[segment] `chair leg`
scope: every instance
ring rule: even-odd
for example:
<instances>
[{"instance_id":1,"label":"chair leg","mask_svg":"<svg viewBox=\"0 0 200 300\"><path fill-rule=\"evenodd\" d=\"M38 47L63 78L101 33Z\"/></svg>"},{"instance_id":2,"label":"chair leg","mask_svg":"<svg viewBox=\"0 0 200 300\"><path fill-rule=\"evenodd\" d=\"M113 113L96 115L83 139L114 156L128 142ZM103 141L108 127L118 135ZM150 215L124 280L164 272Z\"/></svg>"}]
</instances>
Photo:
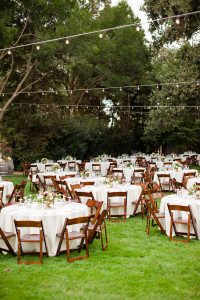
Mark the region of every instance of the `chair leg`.
<instances>
[{"instance_id":1,"label":"chair leg","mask_svg":"<svg viewBox=\"0 0 200 300\"><path fill-rule=\"evenodd\" d=\"M101 240L102 249L103 251L107 248L108 244L107 234L106 225L105 219L104 220L105 237L106 241L105 246L103 243L103 234L101 230L100 234Z\"/></svg>"},{"instance_id":2,"label":"chair leg","mask_svg":"<svg viewBox=\"0 0 200 300\"><path fill-rule=\"evenodd\" d=\"M40 232L40 264L44 263L43 262L43 255L42 242L43 241L42 236L42 229Z\"/></svg>"}]
</instances>

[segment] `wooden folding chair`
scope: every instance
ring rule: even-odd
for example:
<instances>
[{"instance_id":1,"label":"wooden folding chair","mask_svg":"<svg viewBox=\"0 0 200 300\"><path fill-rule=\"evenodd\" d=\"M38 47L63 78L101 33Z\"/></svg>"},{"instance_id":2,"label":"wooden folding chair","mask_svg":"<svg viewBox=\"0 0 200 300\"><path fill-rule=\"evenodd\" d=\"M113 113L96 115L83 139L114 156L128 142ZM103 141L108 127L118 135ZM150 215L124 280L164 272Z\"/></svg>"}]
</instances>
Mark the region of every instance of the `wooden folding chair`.
<instances>
[{"instance_id":1,"label":"wooden folding chair","mask_svg":"<svg viewBox=\"0 0 200 300\"><path fill-rule=\"evenodd\" d=\"M185 182L180 183L182 182L177 182L175 178L174 178L172 179L171 180L171 181L173 188L174 193L177 193L177 191L183 189L181 188L187 189L185 183Z\"/></svg>"},{"instance_id":2,"label":"wooden folding chair","mask_svg":"<svg viewBox=\"0 0 200 300\"><path fill-rule=\"evenodd\" d=\"M83 187L86 186L90 185L94 185L96 183L93 181L82 181L84 182L80 182L80 183Z\"/></svg>"},{"instance_id":3,"label":"wooden folding chair","mask_svg":"<svg viewBox=\"0 0 200 300\"><path fill-rule=\"evenodd\" d=\"M100 163L93 163L92 166L92 172L94 172L96 174L101 174L101 167Z\"/></svg>"},{"instance_id":4,"label":"wooden folding chair","mask_svg":"<svg viewBox=\"0 0 200 300\"><path fill-rule=\"evenodd\" d=\"M77 163L78 168L79 172L86 170L85 169L85 163L83 162L81 163Z\"/></svg>"},{"instance_id":5,"label":"wooden folding chair","mask_svg":"<svg viewBox=\"0 0 200 300\"><path fill-rule=\"evenodd\" d=\"M197 177L196 172L197 171L193 171L189 172L184 172L183 175L183 181L182 182L186 185L187 185L187 181L192 178Z\"/></svg>"},{"instance_id":6,"label":"wooden folding chair","mask_svg":"<svg viewBox=\"0 0 200 300\"><path fill-rule=\"evenodd\" d=\"M189 243L190 236L195 236L198 241L198 235L196 227L196 221L193 215L190 205L186 206L182 205L175 205L167 204L170 215L170 241L177 241L187 243ZM182 212L188 212L188 220L184 219L181 217L174 217L174 211L177 212L181 213ZM187 240L176 239L172 238L172 226L174 229L175 235L185 235L187 236ZM187 232L178 232L175 224L178 224L187 225ZM194 229L194 233L190 233L190 226L192 225Z\"/></svg>"},{"instance_id":7,"label":"wooden folding chair","mask_svg":"<svg viewBox=\"0 0 200 300\"><path fill-rule=\"evenodd\" d=\"M15 235L15 234L10 232L6 232L1 229L1 226L0 228L0 239L4 239L3 240L7 247L7 249L5 248L0 247L0 252L7 252L12 254L12 256L16 256L16 255L13 249L8 240L8 238L14 237Z\"/></svg>"},{"instance_id":8,"label":"wooden folding chair","mask_svg":"<svg viewBox=\"0 0 200 300\"><path fill-rule=\"evenodd\" d=\"M99 216L101 208L102 208L103 202L103 201L100 202L92 199L88 199L87 203L86 204L90 209L90 214L92 217L90 221L93 223L91 224L95 224L96 221ZM94 212L95 209L95 214Z\"/></svg>"},{"instance_id":9,"label":"wooden folding chair","mask_svg":"<svg viewBox=\"0 0 200 300\"><path fill-rule=\"evenodd\" d=\"M160 229L163 234L166 234L166 232L163 227L161 223L160 224L160 219L164 219L165 218L165 214L164 213L160 213L156 206L154 201L152 197L151 198L151 193L153 193L153 189L150 193L150 191L146 191L146 195L144 195L144 200L148 209L147 216L147 220L146 231L149 236L150 228L150 222L151 220L155 220ZM148 198L146 197L148 194Z\"/></svg>"},{"instance_id":10,"label":"wooden folding chair","mask_svg":"<svg viewBox=\"0 0 200 300\"><path fill-rule=\"evenodd\" d=\"M44 189L46 190L51 189L53 190L55 188L54 184L53 179L56 179L56 176L54 175L44 175Z\"/></svg>"},{"instance_id":11,"label":"wooden folding chair","mask_svg":"<svg viewBox=\"0 0 200 300\"><path fill-rule=\"evenodd\" d=\"M165 191L164 190L168 185L169 193L170 195L171 185L171 181L170 174L166 173L167 174L158 174L160 173L157 174L160 188L161 191Z\"/></svg>"},{"instance_id":12,"label":"wooden folding chair","mask_svg":"<svg viewBox=\"0 0 200 300\"><path fill-rule=\"evenodd\" d=\"M30 191L34 192L34 187L38 193L39 190L39 184L37 182L33 182L33 174L29 173L30 183Z\"/></svg>"},{"instance_id":13,"label":"wooden folding chair","mask_svg":"<svg viewBox=\"0 0 200 300\"><path fill-rule=\"evenodd\" d=\"M76 162L74 161L69 161L68 163L68 167L69 171L76 171Z\"/></svg>"},{"instance_id":14,"label":"wooden folding chair","mask_svg":"<svg viewBox=\"0 0 200 300\"><path fill-rule=\"evenodd\" d=\"M2 209L4 205L3 200L3 196L4 186L0 187L0 199L1 203L1 207Z\"/></svg>"},{"instance_id":15,"label":"wooden folding chair","mask_svg":"<svg viewBox=\"0 0 200 300\"><path fill-rule=\"evenodd\" d=\"M60 180L64 180L70 178L74 178L75 176L75 174L70 174L68 175L62 176L61 175Z\"/></svg>"},{"instance_id":16,"label":"wooden folding chair","mask_svg":"<svg viewBox=\"0 0 200 300\"><path fill-rule=\"evenodd\" d=\"M143 174L145 173L145 169L135 169L133 173L133 174L131 182L132 184L139 183L143 183L143 176L144 178ZM138 179L139 181L139 182L137 181Z\"/></svg>"},{"instance_id":17,"label":"wooden folding chair","mask_svg":"<svg viewBox=\"0 0 200 300\"><path fill-rule=\"evenodd\" d=\"M31 167L30 163L23 163L22 166L23 170L23 174L24 178L26 176L28 176L30 167Z\"/></svg>"},{"instance_id":18,"label":"wooden folding chair","mask_svg":"<svg viewBox=\"0 0 200 300\"><path fill-rule=\"evenodd\" d=\"M48 256L48 251L45 234L42 221L27 221L29 220L24 221L20 221L14 220L16 230L18 238L18 264L42 264L43 262L43 246L42 242L44 241L46 252L47 258ZM22 261L21 259L21 255L28 254L38 254L38 252L23 252L22 247L22 243L25 243L23 242L28 243L26 242L35 243L39 243L40 245L40 253L39 251L40 257L40 261ZM40 233L38 234L25 234L21 236L21 232L19 228L40 228Z\"/></svg>"},{"instance_id":19,"label":"wooden folding chair","mask_svg":"<svg viewBox=\"0 0 200 300\"><path fill-rule=\"evenodd\" d=\"M39 191L41 188L44 192L45 190L45 185L42 180L40 176L39 176L37 173L36 178L38 181L38 185Z\"/></svg>"},{"instance_id":20,"label":"wooden folding chair","mask_svg":"<svg viewBox=\"0 0 200 300\"><path fill-rule=\"evenodd\" d=\"M71 184L70 187L71 185L71 189L73 196L74 199L77 199L77 196L75 190L77 189L81 189L82 187L82 185L78 184Z\"/></svg>"},{"instance_id":21,"label":"wooden folding chair","mask_svg":"<svg viewBox=\"0 0 200 300\"><path fill-rule=\"evenodd\" d=\"M111 172L111 174L113 174L117 176L121 179L123 180L125 178L124 175L123 170L119 169L113 168Z\"/></svg>"},{"instance_id":22,"label":"wooden folding chair","mask_svg":"<svg viewBox=\"0 0 200 300\"><path fill-rule=\"evenodd\" d=\"M17 184L15 185L11 195L7 195L6 197L8 198L7 204L3 204L2 202L2 207L8 206L12 204L12 199L14 199L14 203L18 202L20 198L23 198L24 196L24 189L26 185L26 181L22 181L21 184L17 185Z\"/></svg>"},{"instance_id":23,"label":"wooden folding chair","mask_svg":"<svg viewBox=\"0 0 200 300\"><path fill-rule=\"evenodd\" d=\"M119 222L126 221L126 217L127 203L127 192L108 192L107 206L109 210L109 221L112 222ZM124 214L122 215L115 215L111 214L111 209L114 208L124 208ZM119 198L117 197L122 197L124 198L123 201L112 201L114 197L115 198ZM114 220L110 219L113 217L124 217L124 219L118 220Z\"/></svg>"},{"instance_id":24,"label":"wooden folding chair","mask_svg":"<svg viewBox=\"0 0 200 300\"><path fill-rule=\"evenodd\" d=\"M138 199L139 200L132 201L132 204L136 205L135 206L132 216L133 217L140 213L142 214L142 219L144 219L144 210L145 210L144 206L143 195L143 191L146 191L148 187L148 183L138 183L134 185L137 185L141 186L142 190ZM141 212L137 213L137 211L140 204L141 206Z\"/></svg>"},{"instance_id":25,"label":"wooden folding chair","mask_svg":"<svg viewBox=\"0 0 200 300\"><path fill-rule=\"evenodd\" d=\"M103 210L101 214L99 215L95 223L89 225L88 230L88 241L90 245L93 242L94 238L99 236L100 235L102 250L104 251L108 246L107 230L106 227L106 221L105 219L109 209L105 209L107 210ZM105 238L105 243L104 245L103 236L103 232L104 230Z\"/></svg>"},{"instance_id":26,"label":"wooden folding chair","mask_svg":"<svg viewBox=\"0 0 200 300\"><path fill-rule=\"evenodd\" d=\"M85 202L86 204L88 200L92 200L95 201L94 197L92 192L84 192L75 190L76 195L76 199L77 198L79 203L83 203ZM88 199L83 201L83 198L87 198Z\"/></svg>"},{"instance_id":27,"label":"wooden folding chair","mask_svg":"<svg viewBox=\"0 0 200 300\"><path fill-rule=\"evenodd\" d=\"M88 228L91 217L92 216L87 216L89 217L83 217L71 219L66 218L65 221L63 228L61 233L57 233L56 236L60 237L56 255L57 256L61 253L60 249L64 238L65 240L66 238L66 250L61 252L67 252L67 256L68 262L71 262L84 259L89 258L88 234ZM70 257L70 249L69 243L71 240L75 240L76 239L81 239L80 244L76 249L71 249L72 250L78 250L78 254L82 249L84 241L85 239L86 254L85 256L81 256L73 258ZM83 224L82 228L81 226L82 232L75 231L69 232L68 230L68 226L72 225L76 225L79 224Z\"/></svg>"}]
</instances>

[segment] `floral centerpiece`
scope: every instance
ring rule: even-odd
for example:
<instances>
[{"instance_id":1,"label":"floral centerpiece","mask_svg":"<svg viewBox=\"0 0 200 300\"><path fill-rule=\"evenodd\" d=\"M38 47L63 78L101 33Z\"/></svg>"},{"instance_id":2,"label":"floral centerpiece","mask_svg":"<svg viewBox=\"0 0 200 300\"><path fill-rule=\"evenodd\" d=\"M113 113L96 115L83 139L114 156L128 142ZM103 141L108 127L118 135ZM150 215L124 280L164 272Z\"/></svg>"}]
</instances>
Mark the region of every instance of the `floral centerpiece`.
<instances>
[{"instance_id":1,"label":"floral centerpiece","mask_svg":"<svg viewBox=\"0 0 200 300\"><path fill-rule=\"evenodd\" d=\"M89 177L89 170L83 170L85 171L80 171L79 175L84 178Z\"/></svg>"},{"instance_id":2,"label":"floral centerpiece","mask_svg":"<svg viewBox=\"0 0 200 300\"><path fill-rule=\"evenodd\" d=\"M109 156L105 153L101 156L105 158Z\"/></svg>"},{"instance_id":3,"label":"floral centerpiece","mask_svg":"<svg viewBox=\"0 0 200 300\"><path fill-rule=\"evenodd\" d=\"M130 156L126 153L124 153L123 155L122 153L122 158L128 158Z\"/></svg>"},{"instance_id":4,"label":"floral centerpiece","mask_svg":"<svg viewBox=\"0 0 200 300\"><path fill-rule=\"evenodd\" d=\"M46 164L48 160L47 158L42 158L41 161L42 164Z\"/></svg>"},{"instance_id":5,"label":"floral centerpiece","mask_svg":"<svg viewBox=\"0 0 200 300\"><path fill-rule=\"evenodd\" d=\"M174 166L174 170L177 171L181 171L183 169L183 165L177 162L176 162Z\"/></svg>"},{"instance_id":6,"label":"floral centerpiece","mask_svg":"<svg viewBox=\"0 0 200 300\"><path fill-rule=\"evenodd\" d=\"M190 196L195 195L196 197L196 198L200 199L200 185L198 184L194 184L188 191Z\"/></svg>"},{"instance_id":7,"label":"floral centerpiece","mask_svg":"<svg viewBox=\"0 0 200 300\"><path fill-rule=\"evenodd\" d=\"M66 160L71 161L73 160L73 157L69 155L67 157L66 155Z\"/></svg>"},{"instance_id":8,"label":"floral centerpiece","mask_svg":"<svg viewBox=\"0 0 200 300\"><path fill-rule=\"evenodd\" d=\"M157 156L158 154L154 152L153 151L152 156Z\"/></svg>"},{"instance_id":9,"label":"floral centerpiece","mask_svg":"<svg viewBox=\"0 0 200 300\"><path fill-rule=\"evenodd\" d=\"M105 179L104 184L108 184L112 185L114 181L115 182L122 183L122 179L116 175L112 174L113 175L107 175Z\"/></svg>"},{"instance_id":10,"label":"floral centerpiece","mask_svg":"<svg viewBox=\"0 0 200 300\"><path fill-rule=\"evenodd\" d=\"M126 166L125 164L126 168L130 168L134 165L130 162L126 162Z\"/></svg>"},{"instance_id":11,"label":"floral centerpiece","mask_svg":"<svg viewBox=\"0 0 200 300\"><path fill-rule=\"evenodd\" d=\"M169 155L173 158L177 156L177 154L176 153L172 153Z\"/></svg>"},{"instance_id":12,"label":"floral centerpiece","mask_svg":"<svg viewBox=\"0 0 200 300\"><path fill-rule=\"evenodd\" d=\"M96 158L95 157L95 162L102 162L103 161L102 158L98 158L100 157Z\"/></svg>"},{"instance_id":13,"label":"floral centerpiece","mask_svg":"<svg viewBox=\"0 0 200 300\"><path fill-rule=\"evenodd\" d=\"M61 169L60 165L52 165L51 170L51 171L56 172L60 171Z\"/></svg>"},{"instance_id":14,"label":"floral centerpiece","mask_svg":"<svg viewBox=\"0 0 200 300\"><path fill-rule=\"evenodd\" d=\"M59 195L55 193L52 191L41 191L37 194L36 198L33 199L33 202L44 203L46 203L46 206L49 207L50 207L50 204L54 203L55 199L57 198L61 198L61 195Z\"/></svg>"},{"instance_id":15,"label":"floral centerpiece","mask_svg":"<svg viewBox=\"0 0 200 300\"><path fill-rule=\"evenodd\" d=\"M143 153L139 151L137 154L137 155L141 156L142 154Z\"/></svg>"},{"instance_id":16,"label":"floral centerpiece","mask_svg":"<svg viewBox=\"0 0 200 300\"><path fill-rule=\"evenodd\" d=\"M165 156L162 156L161 159L162 162L164 162L166 158Z\"/></svg>"}]
</instances>

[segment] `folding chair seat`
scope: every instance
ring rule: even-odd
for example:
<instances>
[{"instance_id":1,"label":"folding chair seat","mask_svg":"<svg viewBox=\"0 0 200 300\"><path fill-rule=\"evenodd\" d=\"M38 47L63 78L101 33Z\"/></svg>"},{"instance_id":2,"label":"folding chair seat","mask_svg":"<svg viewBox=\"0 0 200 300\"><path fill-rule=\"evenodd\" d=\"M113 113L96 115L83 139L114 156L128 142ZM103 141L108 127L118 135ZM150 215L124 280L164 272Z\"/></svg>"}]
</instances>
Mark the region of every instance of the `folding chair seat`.
<instances>
[{"instance_id":1,"label":"folding chair seat","mask_svg":"<svg viewBox=\"0 0 200 300\"><path fill-rule=\"evenodd\" d=\"M56 176L54 175L44 175L44 189L47 190L54 190L55 188L53 180L57 179L56 178Z\"/></svg>"},{"instance_id":2,"label":"folding chair seat","mask_svg":"<svg viewBox=\"0 0 200 300\"><path fill-rule=\"evenodd\" d=\"M168 208L170 215L170 241L177 241L187 243L189 243L190 236L195 236L198 241L198 235L196 227L196 221L193 215L190 205L186 206L182 205L174 205L168 204ZM172 226L174 230L176 236L179 235L185 235L187 236L187 240L176 239L172 238ZM177 231L176 225L175 224L187 225L187 232ZM181 216L183 213L187 213L188 215L188 219L186 219ZM191 233L190 230L191 225L193 226L194 232L195 233ZM174 216L174 212L178 213L178 217Z\"/></svg>"},{"instance_id":3,"label":"folding chair seat","mask_svg":"<svg viewBox=\"0 0 200 300\"><path fill-rule=\"evenodd\" d=\"M69 171L76 171L76 162L74 161L69 161L68 163L68 167Z\"/></svg>"},{"instance_id":4,"label":"folding chair seat","mask_svg":"<svg viewBox=\"0 0 200 300\"><path fill-rule=\"evenodd\" d=\"M92 221L94 222L88 226L88 241L90 245L93 241L96 236L98 238L100 234L101 244L101 245L103 252L108 246L108 242L106 225L106 221L105 219L108 212L108 209L104 210L103 210L101 214L100 214L96 220L96 222ZM103 236L103 232L104 230L105 238L105 243L104 245Z\"/></svg>"},{"instance_id":5,"label":"folding chair seat","mask_svg":"<svg viewBox=\"0 0 200 300\"><path fill-rule=\"evenodd\" d=\"M88 234L88 228L91 217L92 216L87 216L89 217L83 217L71 219L66 218L65 221L63 228L61 233L58 233L55 235L59 237L59 242L56 254L57 257L61 252L61 248L61 246L64 238L66 241L66 250L62 252L67 252L67 256L68 262L71 262L84 259L89 258ZM76 239L80 239L80 245L75 249L70 249L72 250L78 250L78 254L82 250L83 244L85 239L86 255L84 256L80 256L72 258L70 256L70 250L69 242ZM68 229L70 225L76 225L78 224L82 225L81 228L82 232L80 231L69 231Z\"/></svg>"},{"instance_id":6,"label":"folding chair seat","mask_svg":"<svg viewBox=\"0 0 200 300\"><path fill-rule=\"evenodd\" d=\"M90 185L94 185L96 183L93 181L83 181L85 182L80 182L80 183L83 187L86 186Z\"/></svg>"},{"instance_id":7,"label":"folding chair seat","mask_svg":"<svg viewBox=\"0 0 200 300\"><path fill-rule=\"evenodd\" d=\"M76 190L75 189L76 196L78 200L79 204L80 203L86 204L88 200L92 200L95 201L94 197L92 192L84 192L80 191L80 192Z\"/></svg>"},{"instance_id":8,"label":"folding chair seat","mask_svg":"<svg viewBox=\"0 0 200 300\"><path fill-rule=\"evenodd\" d=\"M144 219L145 208L144 205L145 204L143 200L143 191L146 191L148 187L148 183L138 183L134 185L138 185L141 186L142 190L138 199L139 200L132 201L132 204L136 205L135 206L132 216L133 217L138 214L141 213L142 215L142 219ZM141 206L141 212L137 213L137 211L140 204Z\"/></svg>"},{"instance_id":9,"label":"folding chair seat","mask_svg":"<svg viewBox=\"0 0 200 300\"><path fill-rule=\"evenodd\" d=\"M48 256L48 251L45 234L42 221L25 221L21 220L21 221L14 220L16 230L18 238L18 264L42 264L43 262L43 240L45 246L47 258ZM39 252L33 251L35 252L24 252L22 248L22 243L39 243L40 245L40 250ZM21 253L22 255L27 254L39 254L40 256L40 261L22 261L21 258ZM36 228L41 229L40 230L39 234L25 234L21 236L21 228Z\"/></svg>"},{"instance_id":10,"label":"folding chair seat","mask_svg":"<svg viewBox=\"0 0 200 300\"><path fill-rule=\"evenodd\" d=\"M119 222L126 221L126 217L127 203L127 192L108 192L108 196L107 205L109 213L109 221L112 222ZM111 209L122 208L124 209L124 214L122 215L116 215L111 213ZM115 217L121 217L119 216L124 217L124 219L118 220L113 220L110 218ZM124 199L119 201L117 198L119 198L120 196L120 200L122 198Z\"/></svg>"},{"instance_id":11,"label":"folding chair seat","mask_svg":"<svg viewBox=\"0 0 200 300\"><path fill-rule=\"evenodd\" d=\"M101 173L101 167L100 163L93 163L92 166L92 172L94 172L96 174L100 175Z\"/></svg>"},{"instance_id":12,"label":"folding chair seat","mask_svg":"<svg viewBox=\"0 0 200 300\"><path fill-rule=\"evenodd\" d=\"M161 191L163 191L167 189L169 192L170 194L171 186L171 181L170 174L166 173L167 174L157 174L160 188Z\"/></svg>"},{"instance_id":13,"label":"folding chair seat","mask_svg":"<svg viewBox=\"0 0 200 300\"><path fill-rule=\"evenodd\" d=\"M16 255L13 249L8 240L10 238L15 236L15 234L10 232L6 232L1 229L1 226L0 229L0 239L3 239L4 243L6 244L7 248L4 248L0 247L0 252L5 251L3 252L8 252L12 254L12 256L16 256Z\"/></svg>"},{"instance_id":14,"label":"folding chair seat","mask_svg":"<svg viewBox=\"0 0 200 300\"><path fill-rule=\"evenodd\" d=\"M151 190L147 190L149 191L144 192L144 200L148 209L147 216L147 220L146 231L148 235L150 231L150 222L152 219L152 222L155 220L160 229L163 234L166 234L166 232L163 227L161 223L160 224L160 219L164 219L165 218L165 214L164 213L160 213L158 209L157 208L152 196L150 195L155 191ZM148 194L148 199L147 197Z\"/></svg>"}]
</instances>

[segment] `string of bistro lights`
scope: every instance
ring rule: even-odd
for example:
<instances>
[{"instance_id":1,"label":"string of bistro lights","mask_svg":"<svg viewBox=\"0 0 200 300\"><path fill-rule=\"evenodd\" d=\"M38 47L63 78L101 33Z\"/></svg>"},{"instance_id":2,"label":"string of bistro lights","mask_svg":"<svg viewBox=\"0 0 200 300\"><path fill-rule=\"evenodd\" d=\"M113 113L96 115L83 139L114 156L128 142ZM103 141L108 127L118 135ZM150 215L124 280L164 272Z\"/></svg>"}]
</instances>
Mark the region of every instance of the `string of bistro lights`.
<instances>
[{"instance_id":1,"label":"string of bistro lights","mask_svg":"<svg viewBox=\"0 0 200 300\"><path fill-rule=\"evenodd\" d=\"M57 38L40 41L20 45L12 46L0 49L0 51L4 51L8 50L8 54L11 54L11 50L14 49L36 45L36 49L40 51L40 45L42 44L63 40L65 40L65 43L68 44L70 43L70 39L83 36L95 34L99 34L99 38L103 38L103 33L114 30L126 28L135 26L137 31L140 31L140 28L142 24L157 22L165 20L173 19L176 18L175 22L178 26L180 23L180 19L183 17L192 15L200 13L200 11L196 11L192 12L176 15L160 18L155 19L150 21L137 23L133 23L125 25L122 25L114 27L87 32Z\"/></svg>"},{"instance_id":2,"label":"string of bistro lights","mask_svg":"<svg viewBox=\"0 0 200 300\"><path fill-rule=\"evenodd\" d=\"M64 89L52 90L54 89L49 90L31 91L26 91L15 93L18 94L29 94L27 95L36 94L42 94L44 97L44 94L53 93L57 94L60 92L67 92L73 94L71 93L78 92L84 92L89 93L89 91L100 91L104 92L113 89L117 89L121 91L122 91L129 88L135 88L138 90L139 90L143 87L155 87L158 89L162 86L172 85L173 86L179 87L179 85L190 84L195 84L198 86L200 86L200 81L199 81L195 80L197 81L193 81L173 82L162 83L150 84L133 85L125 86L116 86L96 88L85 88L70 90L72 89ZM6 92L2 94L2 96L6 95L10 95L14 93L12 92Z\"/></svg>"}]
</instances>

